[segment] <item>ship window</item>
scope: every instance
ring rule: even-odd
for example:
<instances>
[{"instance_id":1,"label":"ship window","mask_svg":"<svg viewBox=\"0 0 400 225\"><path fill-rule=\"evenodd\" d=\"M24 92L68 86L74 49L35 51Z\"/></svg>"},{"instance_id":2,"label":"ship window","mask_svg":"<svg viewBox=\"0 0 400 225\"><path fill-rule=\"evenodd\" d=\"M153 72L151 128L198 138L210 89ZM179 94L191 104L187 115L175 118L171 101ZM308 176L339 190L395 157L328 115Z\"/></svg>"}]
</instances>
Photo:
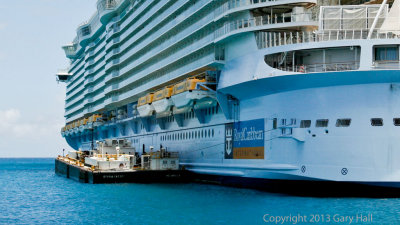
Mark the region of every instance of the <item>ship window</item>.
<instances>
[{"instance_id":1,"label":"ship window","mask_svg":"<svg viewBox=\"0 0 400 225\"><path fill-rule=\"evenodd\" d=\"M371 121L371 125L374 126L383 126L383 119L381 118L372 118Z\"/></svg>"},{"instance_id":2,"label":"ship window","mask_svg":"<svg viewBox=\"0 0 400 225\"><path fill-rule=\"evenodd\" d=\"M316 127L328 127L328 124L329 120L327 119L319 119L321 120L317 120L316 123Z\"/></svg>"},{"instance_id":3,"label":"ship window","mask_svg":"<svg viewBox=\"0 0 400 225\"><path fill-rule=\"evenodd\" d=\"M398 59L398 51L397 47L376 47L375 50L375 60L380 61L397 61Z\"/></svg>"},{"instance_id":4,"label":"ship window","mask_svg":"<svg viewBox=\"0 0 400 225\"><path fill-rule=\"evenodd\" d=\"M301 120L300 124L300 128L309 128L311 125L311 120Z\"/></svg>"},{"instance_id":5,"label":"ship window","mask_svg":"<svg viewBox=\"0 0 400 225\"><path fill-rule=\"evenodd\" d=\"M214 129L212 129L212 137L214 137Z\"/></svg>"},{"instance_id":6,"label":"ship window","mask_svg":"<svg viewBox=\"0 0 400 225\"><path fill-rule=\"evenodd\" d=\"M337 127L349 127L351 123L351 119L337 119L336 126Z\"/></svg>"},{"instance_id":7,"label":"ship window","mask_svg":"<svg viewBox=\"0 0 400 225\"><path fill-rule=\"evenodd\" d=\"M400 126L400 118L394 118L393 121L395 126Z\"/></svg>"}]
</instances>

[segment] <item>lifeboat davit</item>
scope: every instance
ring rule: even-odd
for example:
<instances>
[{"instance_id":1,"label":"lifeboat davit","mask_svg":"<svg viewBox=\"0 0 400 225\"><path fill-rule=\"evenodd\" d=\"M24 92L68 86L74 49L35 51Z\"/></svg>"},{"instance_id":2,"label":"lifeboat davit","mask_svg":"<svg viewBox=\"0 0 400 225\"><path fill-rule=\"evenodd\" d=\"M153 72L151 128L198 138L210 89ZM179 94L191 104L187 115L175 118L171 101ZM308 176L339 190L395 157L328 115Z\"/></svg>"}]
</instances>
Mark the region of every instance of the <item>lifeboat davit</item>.
<instances>
[{"instance_id":1,"label":"lifeboat davit","mask_svg":"<svg viewBox=\"0 0 400 225\"><path fill-rule=\"evenodd\" d=\"M192 108L197 109L201 109L215 106L217 103L215 93L205 88L199 86L198 84L205 82L205 79L188 78L184 81L179 83L174 86L173 95L171 98L174 106L173 111L174 114L178 114L183 113L190 111Z\"/></svg>"},{"instance_id":2,"label":"lifeboat davit","mask_svg":"<svg viewBox=\"0 0 400 225\"><path fill-rule=\"evenodd\" d=\"M152 115L155 110L153 105L152 105L154 94L152 93L147 94L147 95L140 98L139 97L138 105L137 109L140 116L143 117L147 117Z\"/></svg>"},{"instance_id":3,"label":"lifeboat davit","mask_svg":"<svg viewBox=\"0 0 400 225\"><path fill-rule=\"evenodd\" d=\"M152 104L156 112L156 116L159 117L163 117L168 116L171 114L171 110L173 105L171 98L170 98L173 92L173 88L171 87L167 87L159 91L155 92Z\"/></svg>"},{"instance_id":4,"label":"lifeboat davit","mask_svg":"<svg viewBox=\"0 0 400 225\"><path fill-rule=\"evenodd\" d=\"M89 129L91 129L95 127L101 126L103 124L102 117L101 115L96 114L89 117L88 122L87 124L90 125L86 127Z\"/></svg>"}]
</instances>

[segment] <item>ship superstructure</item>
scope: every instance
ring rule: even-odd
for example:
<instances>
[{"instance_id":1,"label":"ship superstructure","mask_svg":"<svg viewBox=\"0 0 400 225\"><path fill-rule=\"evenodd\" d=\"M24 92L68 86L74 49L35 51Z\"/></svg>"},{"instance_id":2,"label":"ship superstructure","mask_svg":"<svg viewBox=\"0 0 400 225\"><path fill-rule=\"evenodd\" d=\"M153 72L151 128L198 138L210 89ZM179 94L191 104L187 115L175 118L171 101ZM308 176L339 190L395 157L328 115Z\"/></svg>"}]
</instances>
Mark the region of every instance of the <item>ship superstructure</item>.
<instances>
[{"instance_id":1,"label":"ship superstructure","mask_svg":"<svg viewBox=\"0 0 400 225\"><path fill-rule=\"evenodd\" d=\"M90 20L79 25L75 40L62 48L71 62L70 68L58 72L58 79L66 83L67 91L65 110L66 126L60 131L72 148L86 150L98 148L95 142L110 139L127 139L140 155L152 148L169 149L179 152L180 164L195 173L219 176L276 180L313 180L346 181L395 186L400 179L400 168L396 158L400 152L395 146L399 144L400 106L397 102L400 88L399 57L400 31L397 27L399 7L398 2L345 1L323 5L315 0L278 0L274 1L256 0L173 0L169 1L135 0L98 0L96 12Z\"/></svg>"}]
</instances>

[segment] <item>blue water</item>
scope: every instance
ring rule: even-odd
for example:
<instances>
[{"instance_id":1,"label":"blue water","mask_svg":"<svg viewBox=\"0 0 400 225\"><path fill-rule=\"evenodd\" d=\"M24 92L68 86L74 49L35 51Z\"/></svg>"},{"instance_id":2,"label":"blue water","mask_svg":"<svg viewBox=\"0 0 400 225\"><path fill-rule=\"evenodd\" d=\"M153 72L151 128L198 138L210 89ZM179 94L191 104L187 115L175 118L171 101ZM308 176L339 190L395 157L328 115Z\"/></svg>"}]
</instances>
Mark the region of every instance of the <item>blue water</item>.
<instances>
[{"instance_id":1,"label":"blue water","mask_svg":"<svg viewBox=\"0 0 400 225\"><path fill-rule=\"evenodd\" d=\"M194 184L84 184L60 177L54 174L54 159L0 159L0 224L53 224L57 223L68 224L300 224L295 221L300 216L309 223L316 224L400 224L400 199L335 198L320 198L298 197L269 193L255 190L226 187L216 185ZM281 216L291 216L292 220L281 223L271 222ZM364 222L360 220L356 221L357 217L361 218L361 214L366 215L372 215L372 221ZM326 221L330 216L330 222ZM350 223L350 217L354 218Z\"/></svg>"}]
</instances>

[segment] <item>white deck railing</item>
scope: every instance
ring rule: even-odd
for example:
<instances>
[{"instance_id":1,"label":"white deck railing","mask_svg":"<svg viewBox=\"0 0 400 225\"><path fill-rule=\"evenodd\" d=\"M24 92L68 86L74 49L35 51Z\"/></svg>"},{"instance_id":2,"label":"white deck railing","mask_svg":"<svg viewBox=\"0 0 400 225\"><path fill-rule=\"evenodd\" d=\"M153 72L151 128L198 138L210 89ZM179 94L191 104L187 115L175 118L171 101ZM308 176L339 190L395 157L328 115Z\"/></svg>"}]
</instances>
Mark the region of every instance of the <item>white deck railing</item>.
<instances>
[{"instance_id":1,"label":"white deck railing","mask_svg":"<svg viewBox=\"0 0 400 225\"><path fill-rule=\"evenodd\" d=\"M352 40L367 39L369 30L332 30L330 31L324 31L302 32L259 32L257 35L257 44L260 49L292 44L297 44L315 42L329 41L346 40ZM377 31L374 31L371 39L400 39L400 36L395 34L394 32L389 32L381 33Z\"/></svg>"},{"instance_id":2,"label":"white deck railing","mask_svg":"<svg viewBox=\"0 0 400 225\"><path fill-rule=\"evenodd\" d=\"M259 27L267 25L278 24L290 23L295 22L304 22L315 21L314 17L312 13L304 13L300 14L288 13L282 14L276 14L272 16L269 15L265 16L261 16L248 19L237 20L230 23L225 24L220 28L215 31L215 38L217 38L227 34L234 31L247 28Z\"/></svg>"},{"instance_id":3,"label":"white deck railing","mask_svg":"<svg viewBox=\"0 0 400 225\"><path fill-rule=\"evenodd\" d=\"M216 8L214 12L216 17L230 10L241 7L252 5L262 4L268 2L272 2L281 1L279 0L229 0L217 8Z\"/></svg>"},{"instance_id":4,"label":"white deck railing","mask_svg":"<svg viewBox=\"0 0 400 225\"><path fill-rule=\"evenodd\" d=\"M360 64L357 60L352 62L345 62L327 63L311 64L290 66L278 68L279 69L285 71L293 72L306 73L330 72L346 71L357 70L359 69Z\"/></svg>"}]
</instances>

